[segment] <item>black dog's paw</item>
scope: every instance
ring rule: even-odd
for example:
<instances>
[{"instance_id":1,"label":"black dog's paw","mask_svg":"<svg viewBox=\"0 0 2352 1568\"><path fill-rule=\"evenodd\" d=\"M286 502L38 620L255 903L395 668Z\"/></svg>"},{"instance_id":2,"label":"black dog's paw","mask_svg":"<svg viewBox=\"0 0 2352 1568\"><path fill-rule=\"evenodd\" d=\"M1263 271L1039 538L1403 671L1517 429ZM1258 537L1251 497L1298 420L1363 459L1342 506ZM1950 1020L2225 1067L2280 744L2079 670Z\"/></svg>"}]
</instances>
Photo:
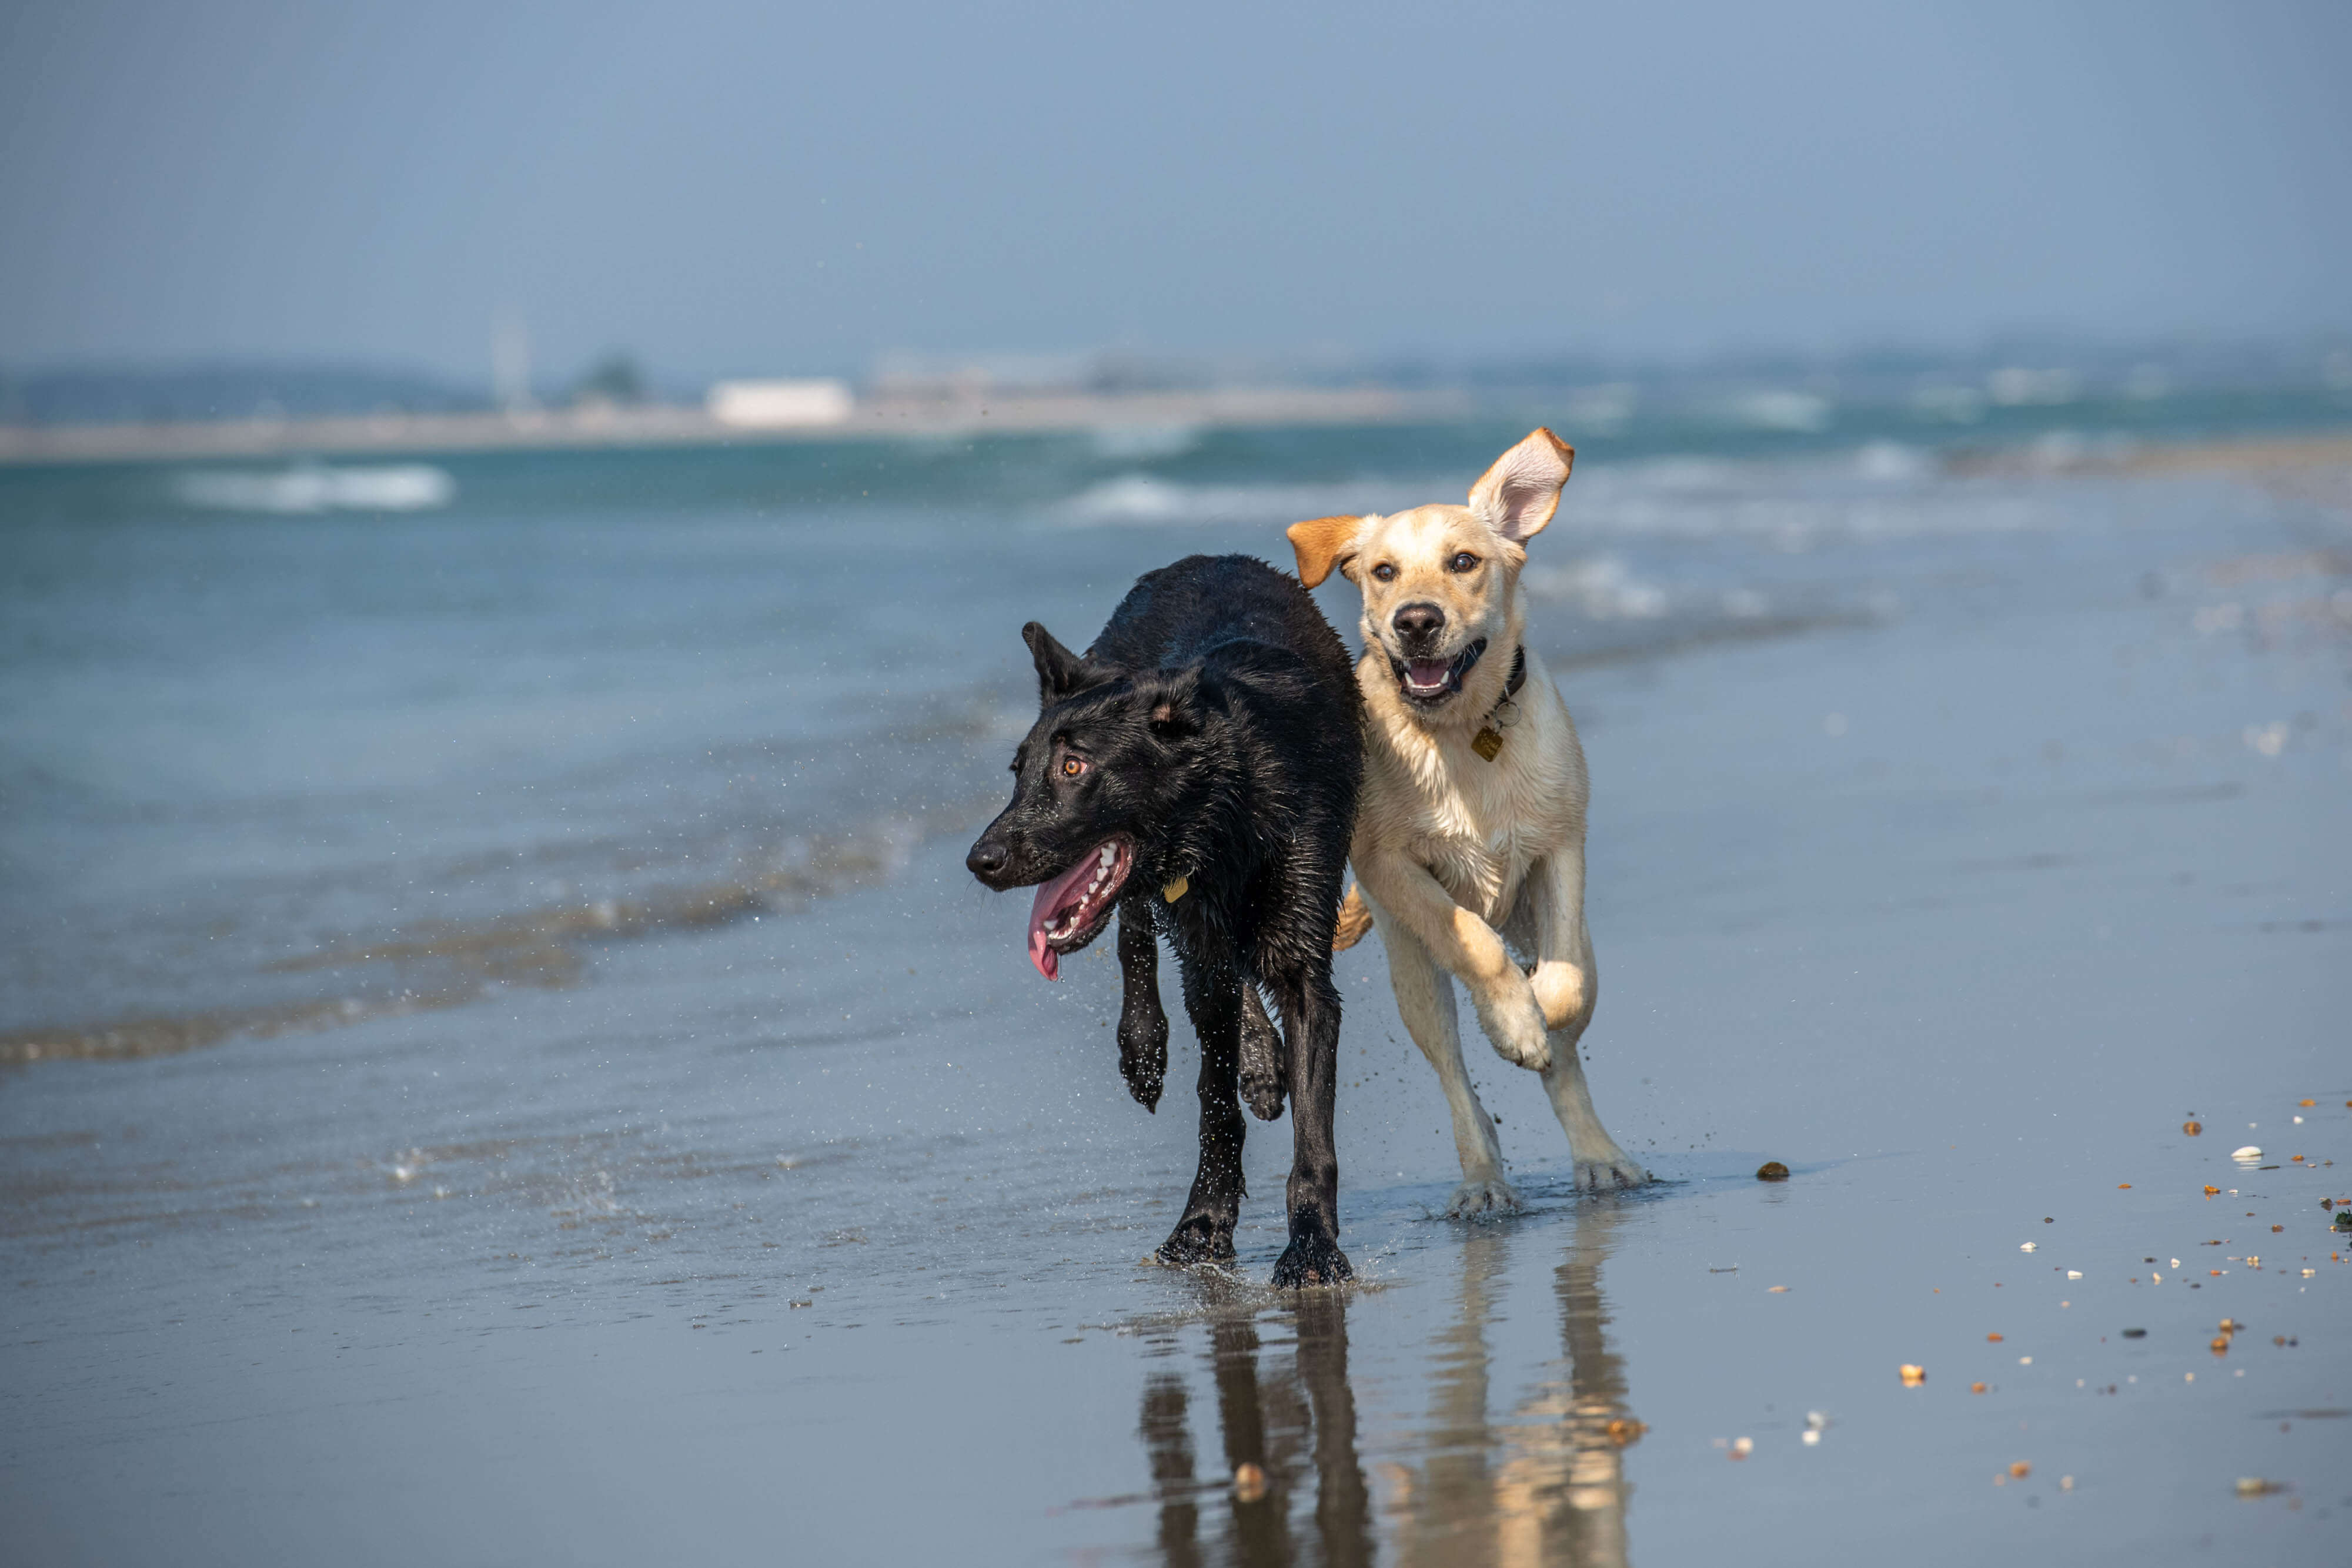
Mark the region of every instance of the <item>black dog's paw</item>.
<instances>
[{"instance_id":1,"label":"black dog's paw","mask_svg":"<svg viewBox=\"0 0 2352 1568\"><path fill-rule=\"evenodd\" d=\"M1121 1071L1133 1097L1149 1111L1154 1111L1163 1092L1168 1057L1169 1025L1165 1014L1155 1008L1148 1015L1135 1010L1123 1011L1118 1030Z\"/></svg>"},{"instance_id":2,"label":"black dog's paw","mask_svg":"<svg viewBox=\"0 0 2352 1568\"><path fill-rule=\"evenodd\" d=\"M1265 1010L1254 986L1244 985L1239 1038L1237 1083L1241 1099L1259 1120L1271 1121L1282 1115L1287 1088L1285 1052L1281 1037Z\"/></svg>"},{"instance_id":3,"label":"black dog's paw","mask_svg":"<svg viewBox=\"0 0 2352 1568\"><path fill-rule=\"evenodd\" d=\"M1343 1283L1354 1279L1352 1265L1334 1242L1319 1234L1294 1239L1278 1260L1273 1272L1272 1284L1275 1289L1285 1290Z\"/></svg>"},{"instance_id":4,"label":"black dog's paw","mask_svg":"<svg viewBox=\"0 0 2352 1568\"><path fill-rule=\"evenodd\" d=\"M1230 1262L1235 1256L1230 1222L1220 1224L1213 1216L1196 1215L1182 1220L1152 1256L1161 1265L1173 1268L1187 1268L1197 1264Z\"/></svg>"}]
</instances>

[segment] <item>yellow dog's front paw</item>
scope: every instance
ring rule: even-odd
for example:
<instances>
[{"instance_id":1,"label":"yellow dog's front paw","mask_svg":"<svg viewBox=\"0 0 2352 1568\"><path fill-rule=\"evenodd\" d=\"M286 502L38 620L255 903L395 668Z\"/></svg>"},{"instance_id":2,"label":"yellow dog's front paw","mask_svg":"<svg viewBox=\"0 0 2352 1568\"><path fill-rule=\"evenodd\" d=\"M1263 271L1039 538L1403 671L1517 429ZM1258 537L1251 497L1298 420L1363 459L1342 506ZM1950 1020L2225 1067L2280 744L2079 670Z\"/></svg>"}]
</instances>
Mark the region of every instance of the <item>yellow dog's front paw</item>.
<instances>
[{"instance_id":1,"label":"yellow dog's front paw","mask_svg":"<svg viewBox=\"0 0 2352 1568\"><path fill-rule=\"evenodd\" d=\"M1498 1055L1518 1066L1536 1071L1546 1071L1552 1064L1552 1056L1543 1012L1531 988L1523 979L1517 987L1507 988L1500 997L1481 998L1476 1006L1481 1026Z\"/></svg>"},{"instance_id":2,"label":"yellow dog's front paw","mask_svg":"<svg viewBox=\"0 0 2352 1568\"><path fill-rule=\"evenodd\" d=\"M1538 964L1530 977L1530 985L1549 1030L1559 1030L1588 1020L1591 1009L1591 991L1587 972L1576 963L1556 960Z\"/></svg>"}]
</instances>

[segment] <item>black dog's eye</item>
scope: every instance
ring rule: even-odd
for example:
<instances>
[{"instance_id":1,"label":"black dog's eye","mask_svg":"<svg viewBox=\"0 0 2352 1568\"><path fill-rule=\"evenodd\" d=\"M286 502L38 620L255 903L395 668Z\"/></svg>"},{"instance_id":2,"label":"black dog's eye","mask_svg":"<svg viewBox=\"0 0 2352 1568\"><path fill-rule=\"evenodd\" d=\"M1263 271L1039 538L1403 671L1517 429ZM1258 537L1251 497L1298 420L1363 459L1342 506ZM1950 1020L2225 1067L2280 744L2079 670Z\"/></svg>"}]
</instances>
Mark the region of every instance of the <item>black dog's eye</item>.
<instances>
[{"instance_id":1,"label":"black dog's eye","mask_svg":"<svg viewBox=\"0 0 2352 1568\"><path fill-rule=\"evenodd\" d=\"M1087 765L1084 759L1075 756L1065 757L1060 766L1060 771L1065 778L1071 779L1078 778L1086 772Z\"/></svg>"},{"instance_id":2,"label":"black dog's eye","mask_svg":"<svg viewBox=\"0 0 2352 1568\"><path fill-rule=\"evenodd\" d=\"M1479 563L1479 558L1468 551L1461 551L1453 556L1448 563L1448 569L1454 573L1464 573L1474 570Z\"/></svg>"},{"instance_id":3,"label":"black dog's eye","mask_svg":"<svg viewBox=\"0 0 2352 1568\"><path fill-rule=\"evenodd\" d=\"M1396 568L1391 563L1382 562L1374 566L1371 570L1371 575L1377 580L1383 582L1392 580L1396 575Z\"/></svg>"}]
</instances>

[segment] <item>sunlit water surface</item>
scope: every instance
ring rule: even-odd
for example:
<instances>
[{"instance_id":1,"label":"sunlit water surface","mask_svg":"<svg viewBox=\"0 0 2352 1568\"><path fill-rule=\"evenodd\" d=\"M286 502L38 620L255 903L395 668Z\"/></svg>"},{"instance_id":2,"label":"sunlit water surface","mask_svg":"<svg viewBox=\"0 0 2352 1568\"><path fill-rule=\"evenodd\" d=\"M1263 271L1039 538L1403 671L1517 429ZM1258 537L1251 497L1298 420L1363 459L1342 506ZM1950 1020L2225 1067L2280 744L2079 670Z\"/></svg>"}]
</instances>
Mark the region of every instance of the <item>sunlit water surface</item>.
<instances>
[{"instance_id":1,"label":"sunlit water surface","mask_svg":"<svg viewBox=\"0 0 2352 1568\"><path fill-rule=\"evenodd\" d=\"M1395 1018L1376 940L1343 956L1342 1214L1359 1286L1288 1300L1268 1294L1289 1129L1255 1124L1237 1278L1143 1268L1191 1176L1191 1106L1145 1116L1118 1078L1108 949L1043 983L1023 958L1024 901L984 894L960 866L1034 703L1019 623L1083 643L1137 572L1196 549L1281 555L1291 519L1454 496L1523 428L449 461L438 482L62 472L0 483L0 1532L23 1562L1570 1562L2326 1561L2352 1511L2351 1244L2320 1200L2352 1197L2352 517L2340 476L2278 482L1952 470L1894 442L1590 455L1529 563L1533 633L1582 726L1593 775L1591 906L1603 984L1587 1056L1603 1119L1665 1181L1639 1196L1578 1200L1537 1085L1473 1046L1473 1068L1533 1212L1496 1225L1437 1219L1455 1171L1441 1097ZM1352 591L1318 596L1353 640Z\"/></svg>"}]
</instances>

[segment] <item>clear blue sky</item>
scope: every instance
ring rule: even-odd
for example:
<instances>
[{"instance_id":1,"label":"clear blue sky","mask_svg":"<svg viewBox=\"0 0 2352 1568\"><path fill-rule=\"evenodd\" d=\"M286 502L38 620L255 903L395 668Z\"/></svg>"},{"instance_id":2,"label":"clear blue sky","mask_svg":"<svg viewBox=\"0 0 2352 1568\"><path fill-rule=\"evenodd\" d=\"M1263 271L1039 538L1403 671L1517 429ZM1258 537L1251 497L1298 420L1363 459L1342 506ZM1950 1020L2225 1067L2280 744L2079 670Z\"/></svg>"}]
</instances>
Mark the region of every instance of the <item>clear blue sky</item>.
<instances>
[{"instance_id":1,"label":"clear blue sky","mask_svg":"<svg viewBox=\"0 0 2352 1568\"><path fill-rule=\"evenodd\" d=\"M857 366L877 352L1066 350L1115 342L1167 352L1695 350L1903 340L1960 343L2014 327L2104 335L2275 333L2352 324L2352 4L2061 3L1285 5L392 4L14 0L0 15L0 362L300 356L402 361L480 380L493 317L520 314L551 373L618 347L674 375Z\"/></svg>"}]
</instances>

